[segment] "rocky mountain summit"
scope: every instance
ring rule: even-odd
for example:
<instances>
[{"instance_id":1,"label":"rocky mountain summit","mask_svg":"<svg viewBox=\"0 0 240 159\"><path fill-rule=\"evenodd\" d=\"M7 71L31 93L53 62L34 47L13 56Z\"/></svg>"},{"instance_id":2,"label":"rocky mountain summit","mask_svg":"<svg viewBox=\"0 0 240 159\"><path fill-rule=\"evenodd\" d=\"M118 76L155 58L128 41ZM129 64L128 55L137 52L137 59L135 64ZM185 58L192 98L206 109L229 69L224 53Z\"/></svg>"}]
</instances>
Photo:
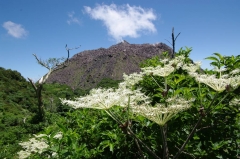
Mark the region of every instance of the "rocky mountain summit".
<instances>
[{"instance_id":1,"label":"rocky mountain summit","mask_svg":"<svg viewBox=\"0 0 240 159\"><path fill-rule=\"evenodd\" d=\"M130 44L126 41L124 41L105 49L106 48L101 48L94 50L90 50L79 52L69 59L69 65L52 73L48 79L46 83L57 83L66 84L70 86L74 89L78 88L85 89L89 89L95 87L102 79L109 78L115 80L121 80L124 73L129 74L140 71L139 64L143 61L152 57L161 55L162 52L167 51L170 53L172 51L170 47L163 43L151 44Z\"/></svg>"}]
</instances>

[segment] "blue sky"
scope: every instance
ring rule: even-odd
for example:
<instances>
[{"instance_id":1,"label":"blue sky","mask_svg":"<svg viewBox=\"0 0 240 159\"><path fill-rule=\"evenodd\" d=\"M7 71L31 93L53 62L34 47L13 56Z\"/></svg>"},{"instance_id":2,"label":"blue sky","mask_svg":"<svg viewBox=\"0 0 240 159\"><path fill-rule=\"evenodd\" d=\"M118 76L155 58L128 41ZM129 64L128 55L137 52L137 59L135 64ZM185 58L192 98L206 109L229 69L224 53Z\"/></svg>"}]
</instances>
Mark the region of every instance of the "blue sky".
<instances>
[{"instance_id":1,"label":"blue sky","mask_svg":"<svg viewBox=\"0 0 240 159\"><path fill-rule=\"evenodd\" d=\"M240 54L240 12L239 8L240 4L240 0L152 0L148 1L144 0L104 0L102 1L90 0L15 0L0 0L0 67L19 71L26 79L28 77L36 80L45 74L48 70L38 65L33 55L34 52L40 59L46 59L54 57L66 57L67 53L65 49L67 43L69 48L81 45L79 49L70 51L71 56L79 52L86 50L98 49L99 47L107 48L117 43L123 39L133 44L152 43L164 42L169 45L166 39L171 41L171 35L172 27L175 27L175 34L181 33L176 42L176 50L182 47L192 47L191 58L195 61L202 61L202 66L205 68L209 67L208 61L203 58L210 56L215 52L217 52L227 56Z\"/></svg>"}]
</instances>

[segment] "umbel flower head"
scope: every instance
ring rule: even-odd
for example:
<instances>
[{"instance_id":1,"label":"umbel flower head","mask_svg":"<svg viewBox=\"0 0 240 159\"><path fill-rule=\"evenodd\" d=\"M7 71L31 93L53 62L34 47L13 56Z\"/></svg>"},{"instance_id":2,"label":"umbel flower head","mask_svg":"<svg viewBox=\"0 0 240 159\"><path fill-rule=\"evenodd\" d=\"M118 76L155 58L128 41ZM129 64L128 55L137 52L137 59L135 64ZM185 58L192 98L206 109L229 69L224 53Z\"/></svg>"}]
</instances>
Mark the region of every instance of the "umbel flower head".
<instances>
[{"instance_id":1,"label":"umbel flower head","mask_svg":"<svg viewBox=\"0 0 240 159\"><path fill-rule=\"evenodd\" d=\"M235 98L231 100L229 104L230 105L234 105L239 106L240 104L240 99L236 98Z\"/></svg>"},{"instance_id":2,"label":"umbel flower head","mask_svg":"<svg viewBox=\"0 0 240 159\"><path fill-rule=\"evenodd\" d=\"M178 56L173 59L169 60L170 59L164 59L161 61L163 64L163 66L152 67L148 67L142 68L144 74L148 75L151 74L157 76L165 77L168 76L177 69L178 69L183 65L184 57L185 56Z\"/></svg>"},{"instance_id":3,"label":"umbel flower head","mask_svg":"<svg viewBox=\"0 0 240 159\"><path fill-rule=\"evenodd\" d=\"M230 86L234 89L236 89L240 84L240 76L238 75L229 77L227 74L223 75L221 75L218 79L215 75L199 74L195 72L189 72L189 75L195 78L199 83L203 83L207 85L213 89L218 92L222 92L227 89L225 88L229 86Z\"/></svg>"},{"instance_id":4,"label":"umbel flower head","mask_svg":"<svg viewBox=\"0 0 240 159\"><path fill-rule=\"evenodd\" d=\"M45 134L38 136L36 136L36 138L32 138L28 141L26 142L22 142L18 144L21 145L24 150L25 151L21 150L19 153L18 151L19 159L23 159L27 158L33 153L37 153L41 154L42 153L44 149L48 148L49 145L42 139L35 139L38 138L39 138L43 136L47 136Z\"/></svg>"},{"instance_id":5,"label":"umbel flower head","mask_svg":"<svg viewBox=\"0 0 240 159\"><path fill-rule=\"evenodd\" d=\"M77 98L74 101L70 100L61 99L62 103L65 104L66 104L76 109L79 108L86 108L103 109L108 109L112 107L114 105L120 105L122 104L121 101L126 101L124 100L122 95L121 92L115 91L112 89L103 89L99 88L97 89L92 89L90 92L90 94L83 97Z\"/></svg>"},{"instance_id":6,"label":"umbel flower head","mask_svg":"<svg viewBox=\"0 0 240 159\"><path fill-rule=\"evenodd\" d=\"M194 64L190 63L192 64L184 64L182 67L182 69L192 73L197 71L199 68L200 70L201 62L195 62Z\"/></svg>"},{"instance_id":7,"label":"umbel flower head","mask_svg":"<svg viewBox=\"0 0 240 159\"><path fill-rule=\"evenodd\" d=\"M142 105L138 105L131 107L131 109L134 114L143 116L148 119L155 122L156 123L161 126L163 126L171 119L180 112L189 108L190 108L191 104L194 100L195 99L186 100L183 98L179 97L176 97L172 98L166 99L167 105L166 107L164 104L157 103L154 107L148 104L144 103Z\"/></svg>"},{"instance_id":8,"label":"umbel flower head","mask_svg":"<svg viewBox=\"0 0 240 159\"><path fill-rule=\"evenodd\" d=\"M130 104L134 104L136 102L146 100L149 98L143 94L140 90L132 90L122 87L120 87L120 88L116 90L112 89L102 89L100 88L91 90L89 95L83 97L77 98L74 101L70 100L61 99L62 103L65 104L66 104L76 109L81 108L85 108L102 109L106 110L116 105L119 106L126 107L128 104L129 96L130 98Z\"/></svg>"},{"instance_id":9,"label":"umbel flower head","mask_svg":"<svg viewBox=\"0 0 240 159\"><path fill-rule=\"evenodd\" d=\"M141 72L139 73L133 73L129 75L126 75L124 72L123 77L124 81L119 84L119 87L126 88L130 88L131 90L132 86L133 86L143 79L144 74Z\"/></svg>"}]
</instances>

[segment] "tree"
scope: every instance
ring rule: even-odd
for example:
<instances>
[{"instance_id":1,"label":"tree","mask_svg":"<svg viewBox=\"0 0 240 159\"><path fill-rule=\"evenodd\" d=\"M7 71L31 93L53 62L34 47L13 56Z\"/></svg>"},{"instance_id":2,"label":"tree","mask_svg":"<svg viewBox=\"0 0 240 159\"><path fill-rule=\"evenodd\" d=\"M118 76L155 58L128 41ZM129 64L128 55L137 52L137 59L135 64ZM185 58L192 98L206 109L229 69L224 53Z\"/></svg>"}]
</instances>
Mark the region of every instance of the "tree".
<instances>
[{"instance_id":1,"label":"tree","mask_svg":"<svg viewBox=\"0 0 240 159\"><path fill-rule=\"evenodd\" d=\"M68 53L68 56L66 60L64 59L66 58L49 58L49 59L45 61L38 58L36 54L33 54L33 55L36 59L38 63L39 64L44 67L48 69L49 70L47 74L41 77L39 81L35 83L34 83L32 79L28 78L28 79L30 82L36 93L36 94L38 101L38 111L39 121L44 121L45 114L44 111L44 107L42 97L42 93L43 85L46 81L51 73L60 69L62 69L68 66L69 64L69 58L70 50L77 49L81 46L73 48L68 48L67 45L65 47ZM65 62L62 62L63 61Z\"/></svg>"}]
</instances>

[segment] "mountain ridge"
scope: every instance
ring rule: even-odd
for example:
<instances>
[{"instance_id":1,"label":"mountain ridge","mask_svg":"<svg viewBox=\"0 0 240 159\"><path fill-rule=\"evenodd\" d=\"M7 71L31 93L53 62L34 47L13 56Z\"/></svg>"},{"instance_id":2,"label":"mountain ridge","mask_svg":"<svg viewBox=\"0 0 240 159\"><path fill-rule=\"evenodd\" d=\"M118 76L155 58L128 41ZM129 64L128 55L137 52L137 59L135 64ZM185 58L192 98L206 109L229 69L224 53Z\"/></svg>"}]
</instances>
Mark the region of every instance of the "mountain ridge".
<instances>
[{"instance_id":1,"label":"mountain ridge","mask_svg":"<svg viewBox=\"0 0 240 159\"><path fill-rule=\"evenodd\" d=\"M93 50L86 50L78 53L69 59L69 65L62 69L57 70L51 74L46 82L49 83L55 83L65 84L69 85L73 90L78 88L83 89L90 89L94 87L103 79L107 78L115 80L121 80L124 73L129 74L140 71L139 64L143 61L152 57L156 56L160 56L163 52L167 51L171 54L172 49L164 43L148 44L149 43L141 44L130 44L126 40L115 45L113 45L108 48L101 48Z\"/></svg>"}]
</instances>

